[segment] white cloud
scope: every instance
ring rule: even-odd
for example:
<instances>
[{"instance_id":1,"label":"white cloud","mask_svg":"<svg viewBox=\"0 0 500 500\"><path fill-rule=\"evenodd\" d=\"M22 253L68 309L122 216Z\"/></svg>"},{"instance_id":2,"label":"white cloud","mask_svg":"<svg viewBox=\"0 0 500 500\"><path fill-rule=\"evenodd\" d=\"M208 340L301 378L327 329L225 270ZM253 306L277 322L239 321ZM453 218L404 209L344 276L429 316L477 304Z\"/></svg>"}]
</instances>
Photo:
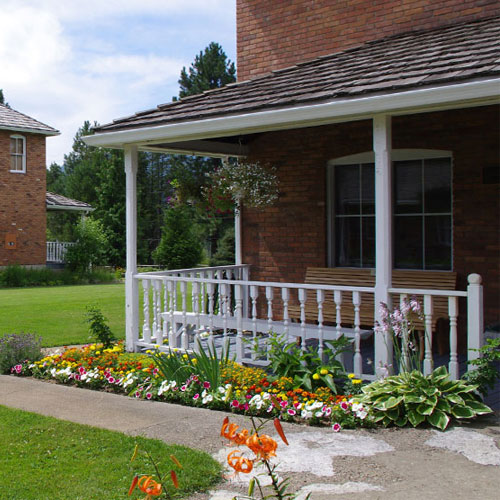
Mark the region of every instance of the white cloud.
<instances>
[{"instance_id":1,"label":"white cloud","mask_svg":"<svg viewBox=\"0 0 500 500\"><path fill-rule=\"evenodd\" d=\"M166 102L178 93L178 80L181 68L190 64L196 54L212 40L221 42L229 56L234 52L234 2L230 0L102 0L71 1L50 0L2 0L2 14L0 18L0 86L12 107L60 130L61 136L47 139L47 165L53 161L62 162L63 154L70 151L74 135L85 119L102 123Z\"/></svg>"}]
</instances>

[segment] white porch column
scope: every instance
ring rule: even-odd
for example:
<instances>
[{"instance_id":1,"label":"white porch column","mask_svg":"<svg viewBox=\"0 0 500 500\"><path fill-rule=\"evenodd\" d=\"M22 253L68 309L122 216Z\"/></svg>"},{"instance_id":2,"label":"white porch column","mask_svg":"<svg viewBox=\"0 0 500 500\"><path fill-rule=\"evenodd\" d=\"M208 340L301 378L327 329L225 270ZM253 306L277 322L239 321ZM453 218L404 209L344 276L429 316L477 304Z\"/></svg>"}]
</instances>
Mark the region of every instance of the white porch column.
<instances>
[{"instance_id":1,"label":"white porch column","mask_svg":"<svg viewBox=\"0 0 500 500\"><path fill-rule=\"evenodd\" d=\"M238 201L235 210L235 217L234 221L235 229L235 264L238 265L242 264L242 254L241 221L241 205Z\"/></svg>"},{"instance_id":2,"label":"white porch column","mask_svg":"<svg viewBox=\"0 0 500 500\"><path fill-rule=\"evenodd\" d=\"M376 269L375 292L375 317L379 320L379 308L380 302L385 302L391 307L388 289L392 283L392 171L391 152L392 142L391 117L387 115L374 115L373 120L373 147L375 155L375 196L376 234ZM385 364L392 364L392 348L391 339L385 339L378 333L375 337L375 369Z\"/></svg>"},{"instance_id":3,"label":"white porch column","mask_svg":"<svg viewBox=\"0 0 500 500\"><path fill-rule=\"evenodd\" d=\"M137 183L138 155L137 146L129 145L124 147L124 158L126 178L126 265L125 284L126 306L126 351L135 351L135 343L138 339L139 325L139 299L138 282L132 278L137 272Z\"/></svg>"}]
</instances>

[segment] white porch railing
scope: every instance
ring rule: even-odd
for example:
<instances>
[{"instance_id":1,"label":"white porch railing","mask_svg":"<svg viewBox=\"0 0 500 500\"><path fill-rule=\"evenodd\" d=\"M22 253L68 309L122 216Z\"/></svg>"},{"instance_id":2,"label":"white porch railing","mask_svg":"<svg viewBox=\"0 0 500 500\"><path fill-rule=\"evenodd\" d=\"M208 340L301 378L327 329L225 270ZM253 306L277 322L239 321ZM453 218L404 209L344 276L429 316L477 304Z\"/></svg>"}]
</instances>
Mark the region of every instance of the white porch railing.
<instances>
[{"instance_id":1,"label":"white porch railing","mask_svg":"<svg viewBox=\"0 0 500 500\"><path fill-rule=\"evenodd\" d=\"M46 261L56 263L63 263L68 248L75 244L72 242L68 242L50 241L52 242L46 241Z\"/></svg>"},{"instance_id":2,"label":"white porch railing","mask_svg":"<svg viewBox=\"0 0 500 500\"><path fill-rule=\"evenodd\" d=\"M323 356L326 341L336 339L343 335L352 340L352 352L344 355L343 361L357 376L369 380L376 378L375 367L369 362L375 359L376 343L362 342L373 334L373 329L360 324L361 298L374 293L374 287L355 287L292 283L249 281L249 265L237 265L136 274L133 278L142 282L143 303L142 334L134 340L134 348L150 348L159 344L160 349L177 348L187 351L196 348L198 338L201 346L211 343L217 347L228 341L237 361L263 365L268 361L256 355L253 346L266 351L270 331L296 341L304 348L314 340L319 355ZM457 327L459 298L466 298L467 306L468 348L478 348L482 342L482 294L481 277L471 274L467 291L452 291L390 288L389 292L401 297L417 295L423 302L425 333L425 346L423 364L424 373L430 373L434 363L432 349L433 300L443 296L448 298L450 354L447 364L451 375L455 379L459 377ZM354 323L348 325L343 323L342 312L348 301L354 312ZM326 305L334 308L335 322L325 324L323 311ZM288 311L293 308L300 313L293 321ZM314 322L310 321L311 304L315 309ZM477 357L476 353L469 351L469 358Z\"/></svg>"}]
</instances>

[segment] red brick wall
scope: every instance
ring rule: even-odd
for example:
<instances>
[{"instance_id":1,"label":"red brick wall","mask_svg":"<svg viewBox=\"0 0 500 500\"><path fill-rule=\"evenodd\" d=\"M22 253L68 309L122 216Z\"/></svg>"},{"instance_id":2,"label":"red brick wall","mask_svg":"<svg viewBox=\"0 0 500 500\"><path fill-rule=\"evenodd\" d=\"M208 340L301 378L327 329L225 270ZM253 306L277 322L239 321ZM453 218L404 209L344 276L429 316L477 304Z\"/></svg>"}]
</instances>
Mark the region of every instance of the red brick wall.
<instances>
[{"instance_id":1,"label":"red brick wall","mask_svg":"<svg viewBox=\"0 0 500 500\"><path fill-rule=\"evenodd\" d=\"M22 134L26 139L26 174L10 173L10 136L13 132L0 130L0 267L10 264L33 265L46 265L46 212L45 208L46 182L45 136L37 134ZM7 234L16 234L17 244L17 249L6 249L5 240Z\"/></svg>"},{"instance_id":2,"label":"red brick wall","mask_svg":"<svg viewBox=\"0 0 500 500\"><path fill-rule=\"evenodd\" d=\"M329 159L372 150L372 133L370 120L351 123L261 134L251 144L251 158L265 160L278 167L281 195L277 205L264 211L246 210L243 215L243 261L252 265L251 279L273 281L302 282L307 266L327 266L326 213L326 165ZM483 166L499 166L500 137L498 105L393 118L393 148L452 150L453 156L453 171L454 269L458 274L459 288L465 289L468 274L474 272L483 275L485 300L485 322L499 322L500 250L499 237L500 229L498 216L500 209L499 185L483 183Z\"/></svg>"},{"instance_id":3,"label":"red brick wall","mask_svg":"<svg viewBox=\"0 0 500 500\"><path fill-rule=\"evenodd\" d=\"M365 42L408 31L426 29L500 14L500 2L494 0L310 0L237 0L237 46L238 80L242 81L277 69L287 67L303 61L359 45Z\"/></svg>"}]
</instances>

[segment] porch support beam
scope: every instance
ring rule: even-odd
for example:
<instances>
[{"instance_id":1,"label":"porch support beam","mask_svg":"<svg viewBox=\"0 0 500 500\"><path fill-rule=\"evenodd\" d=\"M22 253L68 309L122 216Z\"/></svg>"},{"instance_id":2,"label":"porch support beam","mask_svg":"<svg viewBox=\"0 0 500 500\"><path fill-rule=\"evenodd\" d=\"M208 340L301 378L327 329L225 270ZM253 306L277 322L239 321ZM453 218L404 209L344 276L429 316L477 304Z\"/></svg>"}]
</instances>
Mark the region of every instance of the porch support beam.
<instances>
[{"instance_id":1,"label":"porch support beam","mask_svg":"<svg viewBox=\"0 0 500 500\"><path fill-rule=\"evenodd\" d=\"M391 157L392 139L391 116L384 114L373 116L373 147L375 158L375 174L376 258L375 305L375 318L380 321L379 307L381 302L385 302L391 308L389 290L392 284L392 175L392 166ZM389 339L377 334L375 338L375 369L377 370L381 367L386 367L392 364L392 346Z\"/></svg>"},{"instance_id":2,"label":"porch support beam","mask_svg":"<svg viewBox=\"0 0 500 500\"><path fill-rule=\"evenodd\" d=\"M124 149L124 157L126 180L126 265L125 284L126 306L126 350L131 351L135 350L135 343L138 339L139 325L139 300L138 281L132 277L137 273L137 185L138 151L137 146L133 145L127 145Z\"/></svg>"}]
</instances>

